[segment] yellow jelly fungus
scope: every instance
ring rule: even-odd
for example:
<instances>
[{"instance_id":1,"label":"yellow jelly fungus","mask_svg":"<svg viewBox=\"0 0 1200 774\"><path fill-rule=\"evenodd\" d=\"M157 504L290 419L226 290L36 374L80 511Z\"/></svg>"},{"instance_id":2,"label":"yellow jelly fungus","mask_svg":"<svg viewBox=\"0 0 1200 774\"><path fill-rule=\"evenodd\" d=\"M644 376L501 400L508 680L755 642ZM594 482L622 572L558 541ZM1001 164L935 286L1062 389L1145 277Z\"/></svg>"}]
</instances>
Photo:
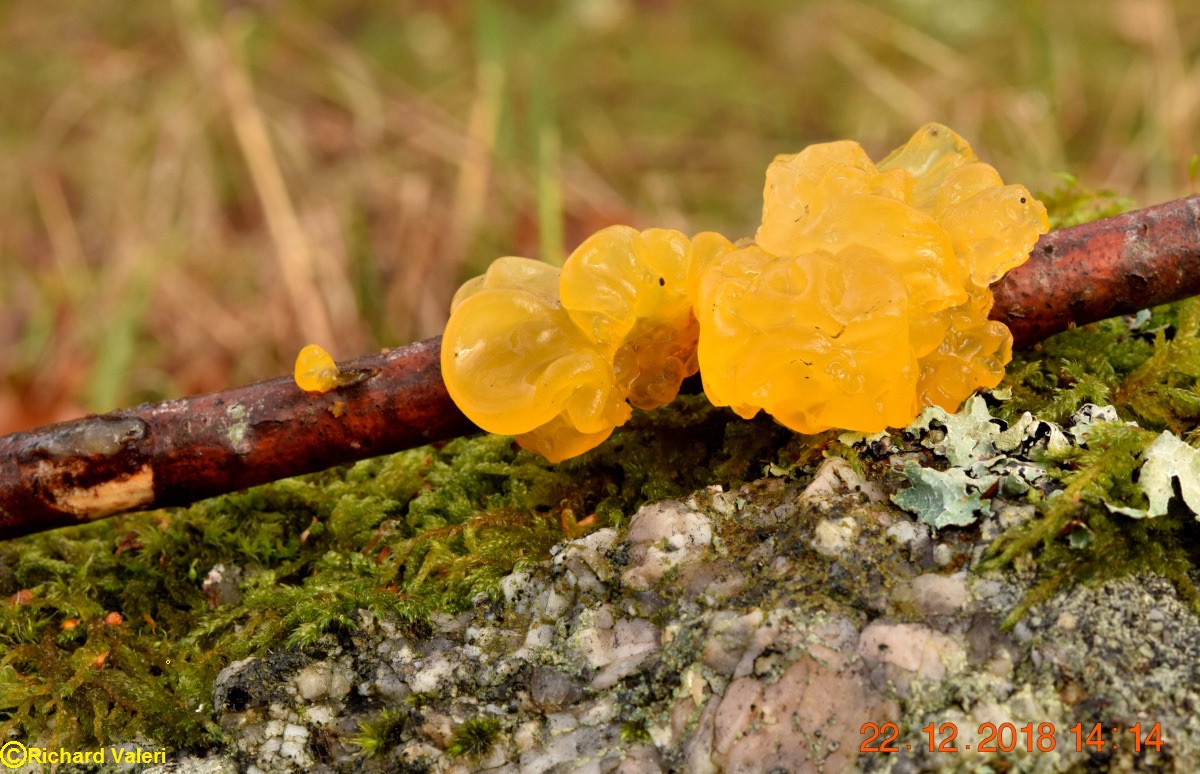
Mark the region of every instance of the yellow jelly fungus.
<instances>
[{"instance_id":1,"label":"yellow jelly fungus","mask_svg":"<svg viewBox=\"0 0 1200 774\"><path fill-rule=\"evenodd\" d=\"M452 399L471 420L489 432L513 434L521 445L556 462L595 447L631 416L630 404L651 409L674 400L682 380L698 370L696 351L698 329L687 290L694 245L680 232L661 229L639 230L615 225L590 237L557 269L535 261L512 257L496 260L485 275L466 282L454 298L442 345L442 373ZM704 235L696 241L706 260L731 244L718 235Z\"/></svg>"},{"instance_id":2,"label":"yellow jelly fungus","mask_svg":"<svg viewBox=\"0 0 1200 774\"><path fill-rule=\"evenodd\" d=\"M780 422L800 432L812 433L830 427L876 429L908 423L914 417L917 362L908 344L910 311L899 271L872 249L851 246L838 253L816 251L783 260L753 246L727 255L702 277L696 303L701 315L700 363L706 392L715 405L729 405L746 419L764 408Z\"/></svg>"},{"instance_id":3,"label":"yellow jelly fungus","mask_svg":"<svg viewBox=\"0 0 1200 774\"><path fill-rule=\"evenodd\" d=\"M489 432L516 435L519 443L556 462L596 446L631 415L629 407L615 387L611 363L575 325L558 298L559 269L525 258L507 257L496 260L484 275L464 285L455 296L443 339L441 361L444 382L456 404L472 421Z\"/></svg>"},{"instance_id":4,"label":"yellow jelly fungus","mask_svg":"<svg viewBox=\"0 0 1200 774\"><path fill-rule=\"evenodd\" d=\"M699 359L707 394L716 405L729 405L745 417L762 408L789 427L808 434L833 427L869 432L910 423L925 404L953 410L975 389L998 385L1011 354L1011 336L1004 326L986 319L993 302L988 285L1021 262L1048 226L1044 207L1021 186L1005 186L995 170L977 160L966 141L944 126L931 123L876 167L856 143L838 142L812 146L799 154L778 157L768 170L757 254L744 250L726 254L706 269L693 296L701 328Z\"/></svg>"},{"instance_id":5,"label":"yellow jelly fungus","mask_svg":"<svg viewBox=\"0 0 1200 774\"><path fill-rule=\"evenodd\" d=\"M977 285L986 287L1026 260L1038 236L1049 229L1045 208L1021 185L1005 185L995 169L977 159L967 142L948 128L938 124L930 124L917 131L907 144L886 157L877 167L883 172L902 170L914 179L911 205L932 216L950 236L962 271Z\"/></svg>"},{"instance_id":6,"label":"yellow jelly fungus","mask_svg":"<svg viewBox=\"0 0 1200 774\"><path fill-rule=\"evenodd\" d=\"M630 405L651 409L673 400L683 379L700 368L709 399L747 418L764 409L785 425L807 434L834 427L870 432L908 424L926 404L954 410L973 390L997 385L1011 356L1011 336L1004 326L986 319L994 300L988 286L1022 261L1047 225L1045 209L1022 186L1004 184L996 170L977 159L966 141L942 125L929 124L877 165L856 142L843 141L811 146L798 154L777 157L767 170L762 223L753 241L733 242L708 232L689 239L675 230L610 227L589 238L557 269L521 258L501 258L485 274L466 283L455 296L442 347L442 370L450 394L467 416L487 431L514 434L520 444L556 462L595 447L630 416Z\"/></svg>"},{"instance_id":7,"label":"yellow jelly fungus","mask_svg":"<svg viewBox=\"0 0 1200 774\"><path fill-rule=\"evenodd\" d=\"M341 374L331 355L319 345L311 344L304 347L297 356L294 369L294 378L298 387L307 392L321 394L331 391L342 383Z\"/></svg>"},{"instance_id":8,"label":"yellow jelly fungus","mask_svg":"<svg viewBox=\"0 0 1200 774\"><path fill-rule=\"evenodd\" d=\"M778 256L799 256L811 250L837 250L850 245L863 245L879 251L900 271L911 296L922 311L933 312L964 302L966 297L951 238L930 215L906 203L913 184L912 178L904 172L885 174L879 172L857 143L843 141L812 146L793 156L778 156L768 169L762 223L755 240L765 251Z\"/></svg>"},{"instance_id":9,"label":"yellow jelly fungus","mask_svg":"<svg viewBox=\"0 0 1200 774\"><path fill-rule=\"evenodd\" d=\"M696 350L698 330L687 291L688 270L691 262L691 241L676 230L652 229L640 232L627 226L613 226L600 231L578 247L563 265L560 282L561 302L572 320L613 365L614 378L630 403L642 409L654 409L673 400L683 379L697 371Z\"/></svg>"}]
</instances>

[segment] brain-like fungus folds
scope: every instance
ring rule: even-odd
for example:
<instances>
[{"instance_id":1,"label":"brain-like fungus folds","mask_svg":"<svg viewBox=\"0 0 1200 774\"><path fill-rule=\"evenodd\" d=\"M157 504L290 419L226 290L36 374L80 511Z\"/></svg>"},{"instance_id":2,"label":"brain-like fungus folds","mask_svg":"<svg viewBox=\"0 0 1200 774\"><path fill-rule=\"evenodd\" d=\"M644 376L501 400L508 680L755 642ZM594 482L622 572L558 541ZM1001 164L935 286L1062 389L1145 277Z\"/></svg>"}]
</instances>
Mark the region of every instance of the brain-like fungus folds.
<instances>
[{"instance_id":1,"label":"brain-like fungus folds","mask_svg":"<svg viewBox=\"0 0 1200 774\"><path fill-rule=\"evenodd\" d=\"M696 304L702 321L699 357L706 393L715 405L728 405L747 419L763 408L782 423L801 432L815 432L830 427L906 425L914 416L918 364L909 346L908 301L900 271L869 247L849 246L836 253L817 249L796 257L778 258L754 246L730 254L703 275Z\"/></svg>"},{"instance_id":2,"label":"brain-like fungus folds","mask_svg":"<svg viewBox=\"0 0 1200 774\"><path fill-rule=\"evenodd\" d=\"M1045 209L1020 185L1004 185L996 170L977 159L966 141L942 125L929 124L877 165L856 142L842 141L811 146L798 154L777 157L767 170L762 223L754 239L734 244L719 234L703 233L689 239L678 231L611 226L590 237L557 269L528 259L501 258L482 276L467 282L455 297L443 342L442 368L450 394L467 416L487 431L514 434L522 445L556 461L590 450L630 417L630 405L651 409L673 400L683 379L700 369L708 398L748 418L762 409L798 432L812 433L835 427L870 432L908 424L926 404L953 410L976 389L998 385L1011 354L1011 337L1005 326L987 319L993 300L989 285L1024 260L1047 224Z\"/></svg>"},{"instance_id":3,"label":"brain-like fungus folds","mask_svg":"<svg viewBox=\"0 0 1200 774\"><path fill-rule=\"evenodd\" d=\"M555 461L581 453L601 442L630 415L629 407L616 391L611 364L597 347L574 324L558 298L559 269L524 258L508 257L495 261L484 276L463 286L454 298L442 345L442 373L451 396L470 419L488 432L517 435L522 444Z\"/></svg>"},{"instance_id":4,"label":"brain-like fungus folds","mask_svg":"<svg viewBox=\"0 0 1200 774\"><path fill-rule=\"evenodd\" d=\"M811 146L797 155L777 157L768 170L762 223L755 240L761 252L748 265L743 250L726 254L703 271L695 299L700 328L699 362L709 398L748 417L760 408L796 431L810 433L834 427L870 432L908 424L926 404L953 410L974 390L999 384L1011 355L1011 336L1005 326L987 319L993 300L988 285L1025 260L1040 234L1048 229L1045 209L1021 185L1004 185L995 169L977 160L966 141L944 126L930 123L876 166L856 143L843 141Z\"/></svg>"},{"instance_id":5,"label":"brain-like fungus folds","mask_svg":"<svg viewBox=\"0 0 1200 774\"><path fill-rule=\"evenodd\" d=\"M510 257L495 261L484 276L468 281L456 294L442 344L442 372L452 399L471 420L487 431L515 435L521 445L556 461L577 455L601 443L631 415L630 403L641 408L655 408L673 400L683 379L696 372L698 327L687 292L688 270L692 264L693 242L678 231L655 229L640 232L625 226L612 226L588 238L567 260L561 270L532 260ZM715 234L696 241L705 258L730 244Z\"/></svg>"},{"instance_id":6,"label":"brain-like fungus folds","mask_svg":"<svg viewBox=\"0 0 1200 774\"><path fill-rule=\"evenodd\" d=\"M683 378L697 371L695 351L698 331L686 290L690 240L678 231L662 229L639 231L622 225L604 229L586 240L564 263L560 283L561 302L574 323L605 355L613 365L614 376L632 404L647 410L672 401Z\"/></svg>"}]
</instances>

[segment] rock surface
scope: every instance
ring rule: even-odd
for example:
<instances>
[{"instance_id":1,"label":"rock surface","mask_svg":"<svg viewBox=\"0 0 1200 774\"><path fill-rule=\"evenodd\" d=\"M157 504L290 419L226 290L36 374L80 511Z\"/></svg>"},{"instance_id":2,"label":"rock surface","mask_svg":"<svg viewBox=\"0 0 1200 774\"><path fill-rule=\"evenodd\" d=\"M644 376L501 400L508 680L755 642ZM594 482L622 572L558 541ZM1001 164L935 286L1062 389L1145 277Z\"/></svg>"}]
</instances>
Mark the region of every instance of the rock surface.
<instances>
[{"instance_id":1,"label":"rock surface","mask_svg":"<svg viewBox=\"0 0 1200 774\"><path fill-rule=\"evenodd\" d=\"M1200 767L1200 623L1163 579L1149 575L1071 591L1036 607L1009 632L999 624L1033 582L1029 568L981 574L972 570L988 540L1006 523L1029 516L1018 507L992 498L978 528L935 531L892 505L839 459L805 486L784 477L766 478L729 493L713 487L686 500L646 504L623 530L603 529L555 547L551 561L505 578L500 599L477 598L474 609L423 628L365 619L358 631L302 651L288 650L231 664L220 674L213 695L232 760L184 759L158 771L297 771L741 772L1142 769L1192 771ZM1140 723L1140 751L1129 729ZM988 750L989 723L998 730Z\"/></svg>"}]
</instances>

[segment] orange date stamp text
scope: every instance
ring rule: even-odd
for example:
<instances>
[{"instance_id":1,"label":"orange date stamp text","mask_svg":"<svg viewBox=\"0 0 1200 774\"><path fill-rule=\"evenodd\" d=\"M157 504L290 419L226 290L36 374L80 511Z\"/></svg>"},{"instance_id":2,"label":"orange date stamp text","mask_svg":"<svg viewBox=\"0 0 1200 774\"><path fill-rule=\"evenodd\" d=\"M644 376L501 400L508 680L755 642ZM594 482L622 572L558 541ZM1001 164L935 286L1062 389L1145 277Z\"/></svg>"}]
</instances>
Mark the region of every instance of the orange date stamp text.
<instances>
[{"instance_id":1,"label":"orange date stamp text","mask_svg":"<svg viewBox=\"0 0 1200 774\"><path fill-rule=\"evenodd\" d=\"M1033 753L1053 751L1059 743L1055 724L1050 722L1028 723L1019 726L1013 723L983 723L978 726L975 739L960 738L958 725L951 722L936 724L931 722L921 730L925 739L925 749L929 752L947 752L972 751L988 753L1021 751ZM1163 744L1159 722L1152 725L1135 723L1131 726L1106 726L1100 722L1089 726L1077 723L1067 729L1074 744L1074 752L1096 752L1130 745L1136 753L1146 749L1160 751ZM863 737L859 750L863 753L901 753L899 726L892 722L879 723L867 722L859 730ZM913 744L903 744L905 750L913 749Z\"/></svg>"}]
</instances>

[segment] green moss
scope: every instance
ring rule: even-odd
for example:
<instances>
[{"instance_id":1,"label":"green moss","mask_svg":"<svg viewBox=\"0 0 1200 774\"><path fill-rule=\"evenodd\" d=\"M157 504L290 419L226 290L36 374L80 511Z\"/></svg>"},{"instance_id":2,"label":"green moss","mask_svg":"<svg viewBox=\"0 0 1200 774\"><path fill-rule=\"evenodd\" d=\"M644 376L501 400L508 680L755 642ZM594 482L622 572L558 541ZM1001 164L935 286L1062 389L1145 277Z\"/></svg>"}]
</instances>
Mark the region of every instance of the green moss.
<instances>
[{"instance_id":1,"label":"green moss","mask_svg":"<svg viewBox=\"0 0 1200 774\"><path fill-rule=\"evenodd\" d=\"M430 704L436 700L439 695L433 691L424 691L420 692L414 692L407 695L404 699L405 704L418 708Z\"/></svg>"},{"instance_id":2,"label":"green moss","mask_svg":"<svg viewBox=\"0 0 1200 774\"><path fill-rule=\"evenodd\" d=\"M490 751L500 731L500 723L498 719L489 717L482 717L467 720L455 729L446 751L451 757L466 757L474 759L481 759Z\"/></svg>"},{"instance_id":3,"label":"green moss","mask_svg":"<svg viewBox=\"0 0 1200 774\"><path fill-rule=\"evenodd\" d=\"M206 501L186 509L124 517L0 544L0 596L20 602L0 607L0 732L72 747L140 736L174 748L205 748L221 736L211 713L211 686L217 672L233 660L261 654L281 643L301 649L354 633L368 617L391 617L421 636L430 612L460 612L480 597L496 598L499 580L521 565L543 561L554 543L600 525L618 525L646 499L682 496L708 484L755 477L763 466L779 460L790 434L767 419L746 423L692 395L652 414L641 412L601 448L557 467L516 448L509 437L481 436L407 452ZM202 586L216 565L240 578L235 595L225 600ZM124 617L120 626L104 625L105 615L116 610Z\"/></svg>"},{"instance_id":4,"label":"green moss","mask_svg":"<svg viewBox=\"0 0 1200 774\"><path fill-rule=\"evenodd\" d=\"M652 744L652 739L643 721L629 721L622 724L620 728L620 737L622 741L629 745L638 744Z\"/></svg>"},{"instance_id":5,"label":"green moss","mask_svg":"<svg viewBox=\"0 0 1200 774\"><path fill-rule=\"evenodd\" d=\"M46 738L66 745L119 740L128 728L171 728L171 736L163 742L177 748L204 745L220 737L208 713L195 711L207 702L213 676L222 664L211 654L184 651L173 640L194 622L204 600L197 589L180 582L181 566L145 550L141 537L159 529L151 515L125 518L0 544L0 593L8 597L20 589L28 603L0 607L0 735L18 732L26 739ZM107 615L118 610L124 619L118 624L104 622Z\"/></svg>"},{"instance_id":6,"label":"green moss","mask_svg":"<svg viewBox=\"0 0 1200 774\"><path fill-rule=\"evenodd\" d=\"M1124 213L1134 207L1132 200L1107 189L1093 189L1085 185L1073 174L1062 172L1058 174L1059 184L1052 192L1038 192L1037 197L1047 207L1051 230L1068 227Z\"/></svg>"},{"instance_id":7,"label":"green moss","mask_svg":"<svg viewBox=\"0 0 1200 774\"><path fill-rule=\"evenodd\" d=\"M1043 419L1062 422L1087 402L1114 405L1123 420L1138 424L1097 424L1085 447L1041 460L1064 489L1047 499L1035 499L1039 517L1006 533L995 542L982 570L1033 559L1042 572L1039 584L1006 619L1010 627L1033 605L1072 583L1099 582L1149 570L1171 579L1181 596L1200 612L1200 596L1192 579L1199 554L1193 537L1195 516L1176 503L1164 518L1138 520L1111 513L1104 503L1143 507L1146 499L1135 483L1143 452L1161 430L1169 430L1186 439L1195 435L1200 413L1197 381L1200 377L1200 300L1192 299L1154 309L1150 317L1137 327L1125 319L1108 320L1054 336L1036 349L1016 354L1003 385L1012 388L1013 399L999 407L1001 417L1011 422L1026 410ZM1064 185L1046 200L1055 226L1068 225L1121 212L1130 204L1105 192L1089 192L1067 175Z\"/></svg>"},{"instance_id":8,"label":"green moss","mask_svg":"<svg viewBox=\"0 0 1200 774\"><path fill-rule=\"evenodd\" d=\"M400 734L408 718L408 712L402 708L387 708L375 717L360 724L357 732L351 741L360 749L365 757L372 758L392 748L401 741Z\"/></svg>"},{"instance_id":9,"label":"green moss","mask_svg":"<svg viewBox=\"0 0 1200 774\"><path fill-rule=\"evenodd\" d=\"M1013 400L1001 406L1001 417L1011 421L1027 410L1048 421L1063 421L1085 403L1113 403L1124 418L1154 429L1175 429L1190 426L1200 419L1200 398L1195 391L1200 374L1200 303L1195 298L1154 309L1149 320L1136 331L1123 319L1114 319L1059 334L1043 343L1039 350L1016 353L1004 384L1013 389Z\"/></svg>"},{"instance_id":10,"label":"green moss","mask_svg":"<svg viewBox=\"0 0 1200 774\"><path fill-rule=\"evenodd\" d=\"M1097 425L1085 449L1045 458L1049 471L1065 488L1061 494L1036 503L1040 517L999 537L985 567L996 567L1030 555L1045 569L1040 585L1007 619L1011 626L1032 604L1051 595L1065 584L1087 581L1101 581L1149 570L1171 579L1182 597L1197 605L1197 591L1190 578L1197 559L1196 546L1190 538L1195 516L1178 506L1164 517L1140 521L1109 513L1105 502L1143 508L1146 499L1134 482L1144 450L1164 428L1186 438L1194 436L1200 415L1197 381L1200 376L1200 302L1192 299L1156 309L1141 331L1133 331L1125 320L1111 320L1055 336L1043 344L1040 352L1019 354L1006 378L1015 398L1001 408L1002 416L1011 421L1024 410L1051 421L1063 421L1086 402L1113 404L1122 418L1139 425Z\"/></svg>"}]
</instances>

